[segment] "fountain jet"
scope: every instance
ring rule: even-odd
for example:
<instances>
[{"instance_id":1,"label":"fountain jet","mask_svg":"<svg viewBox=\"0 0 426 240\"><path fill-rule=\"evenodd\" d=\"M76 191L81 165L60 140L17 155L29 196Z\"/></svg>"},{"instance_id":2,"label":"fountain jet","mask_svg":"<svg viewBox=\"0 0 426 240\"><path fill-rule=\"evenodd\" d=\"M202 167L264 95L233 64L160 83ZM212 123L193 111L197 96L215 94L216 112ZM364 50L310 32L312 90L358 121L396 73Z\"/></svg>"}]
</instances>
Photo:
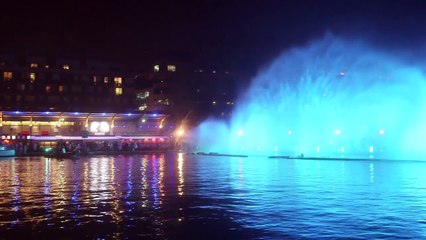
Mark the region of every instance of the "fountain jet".
<instances>
[{"instance_id":1,"label":"fountain jet","mask_svg":"<svg viewBox=\"0 0 426 240\"><path fill-rule=\"evenodd\" d=\"M207 119L192 132L192 141L198 151L258 155L312 156L327 157L372 157L400 159L422 159L426 157L426 78L421 67L406 63L402 58L375 49L360 41L351 41L327 36L303 47L295 48L285 52L259 73L252 81L245 93L238 100L231 119L227 120Z\"/></svg>"}]
</instances>

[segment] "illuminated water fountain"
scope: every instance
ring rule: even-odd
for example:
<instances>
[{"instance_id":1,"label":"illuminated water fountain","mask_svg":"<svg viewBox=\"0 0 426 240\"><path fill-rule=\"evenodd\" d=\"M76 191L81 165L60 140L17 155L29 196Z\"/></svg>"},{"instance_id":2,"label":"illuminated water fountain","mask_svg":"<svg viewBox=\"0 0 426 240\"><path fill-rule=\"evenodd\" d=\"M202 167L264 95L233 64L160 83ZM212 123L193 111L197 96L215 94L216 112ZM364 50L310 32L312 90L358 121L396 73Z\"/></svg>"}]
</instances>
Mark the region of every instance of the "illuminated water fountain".
<instances>
[{"instance_id":1,"label":"illuminated water fountain","mask_svg":"<svg viewBox=\"0 0 426 240\"><path fill-rule=\"evenodd\" d=\"M236 104L232 119L225 121L211 119L204 122L193 133L192 139L197 151L227 153L231 154L300 156L325 157L367 157L399 159L426 159L426 81L423 68L412 64L399 57L375 50L363 43L338 39L329 36L301 48L292 49L283 54L258 74Z\"/></svg>"}]
</instances>

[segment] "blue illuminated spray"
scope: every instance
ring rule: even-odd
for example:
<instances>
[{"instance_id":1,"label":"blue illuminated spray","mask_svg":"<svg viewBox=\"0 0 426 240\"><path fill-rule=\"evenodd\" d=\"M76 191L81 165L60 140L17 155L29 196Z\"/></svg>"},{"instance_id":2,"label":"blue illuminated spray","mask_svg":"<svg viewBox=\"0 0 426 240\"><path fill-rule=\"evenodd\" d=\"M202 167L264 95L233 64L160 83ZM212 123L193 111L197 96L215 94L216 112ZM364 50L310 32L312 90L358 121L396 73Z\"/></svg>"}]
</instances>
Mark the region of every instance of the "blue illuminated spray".
<instances>
[{"instance_id":1,"label":"blue illuminated spray","mask_svg":"<svg viewBox=\"0 0 426 240\"><path fill-rule=\"evenodd\" d=\"M198 151L258 155L318 156L325 157L376 157L387 158L426 159L426 80L422 68L411 66L395 56L378 51L360 42L343 40L328 36L301 48L296 48L284 53L256 76L247 90L240 98L229 121L209 120L204 122L194 131L192 136Z\"/></svg>"}]
</instances>

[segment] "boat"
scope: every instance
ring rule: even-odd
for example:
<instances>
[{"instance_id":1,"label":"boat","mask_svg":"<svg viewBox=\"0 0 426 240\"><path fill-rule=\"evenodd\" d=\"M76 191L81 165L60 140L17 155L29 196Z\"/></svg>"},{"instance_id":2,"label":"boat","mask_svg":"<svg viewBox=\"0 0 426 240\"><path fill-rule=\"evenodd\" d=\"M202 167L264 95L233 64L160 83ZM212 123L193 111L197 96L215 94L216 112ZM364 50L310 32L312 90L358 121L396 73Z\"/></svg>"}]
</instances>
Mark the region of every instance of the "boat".
<instances>
[{"instance_id":1,"label":"boat","mask_svg":"<svg viewBox=\"0 0 426 240\"><path fill-rule=\"evenodd\" d=\"M16 155L16 153L14 149L10 149L5 145L0 145L0 157L12 157Z\"/></svg>"},{"instance_id":2,"label":"boat","mask_svg":"<svg viewBox=\"0 0 426 240\"><path fill-rule=\"evenodd\" d=\"M57 148L48 151L44 153L44 156L49 158L64 159L75 159L76 157L76 152L67 152L65 148Z\"/></svg>"},{"instance_id":3,"label":"boat","mask_svg":"<svg viewBox=\"0 0 426 240\"><path fill-rule=\"evenodd\" d=\"M76 159L77 157L75 153L71 152L68 152L64 153L53 153L45 154L44 156L49 158L64 159Z\"/></svg>"}]
</instances>

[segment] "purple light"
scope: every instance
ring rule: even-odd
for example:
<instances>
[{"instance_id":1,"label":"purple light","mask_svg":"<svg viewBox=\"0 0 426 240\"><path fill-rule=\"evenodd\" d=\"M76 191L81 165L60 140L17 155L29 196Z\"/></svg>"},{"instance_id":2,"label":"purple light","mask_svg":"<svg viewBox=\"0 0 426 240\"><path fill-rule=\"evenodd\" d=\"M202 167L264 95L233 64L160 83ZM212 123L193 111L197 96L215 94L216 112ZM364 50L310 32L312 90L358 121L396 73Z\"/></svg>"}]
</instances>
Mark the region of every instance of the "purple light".
<instances>
[{"instance_id":1,"label":"purple light","mask_svg":"<svg viewBox=\"0 0 426 240\"><path fill-rule=\"evenodd\" d=\"M102 116L105 116L105 113L102 113Z\"/></svg>"},{"instance_id":2,"label":"purple light","mask_svg":"<svg viewBox=\"0 0 426 240\"><path fill-rule=\"evenodd\" d=\"M50 112L48 111L46 111L45 114L50 114Z\"/></svg>"},{"instance_id":3,"label":"purple light","mask_svg":"<svg viewBox=\"0 0 426 240\"><path fill-rule=\"evenodd\" d=\"M130 116L133 114L129 113L126 115Z\"/></svg>"},{"instance_id":4,"label":"purple light","mask_svg":"<svg viewBox=\"0 0 426 240\"><path fill-rule=\"evenodd\" d=\"M17 111L16 110L15 114L19 114L21 112Z\"/></svg>"},{"instance_id":5,"label":"purple light","mask_svg":"<svg viewBox=\"0 0 426 240\"><path fill-rule=\"evenodd\" d=\"M79 115L79 113L78 112L74 112L74 115Z\"/></svg>"}]
</instances>

